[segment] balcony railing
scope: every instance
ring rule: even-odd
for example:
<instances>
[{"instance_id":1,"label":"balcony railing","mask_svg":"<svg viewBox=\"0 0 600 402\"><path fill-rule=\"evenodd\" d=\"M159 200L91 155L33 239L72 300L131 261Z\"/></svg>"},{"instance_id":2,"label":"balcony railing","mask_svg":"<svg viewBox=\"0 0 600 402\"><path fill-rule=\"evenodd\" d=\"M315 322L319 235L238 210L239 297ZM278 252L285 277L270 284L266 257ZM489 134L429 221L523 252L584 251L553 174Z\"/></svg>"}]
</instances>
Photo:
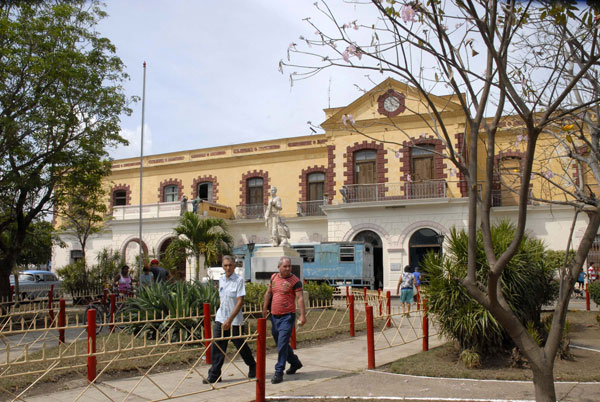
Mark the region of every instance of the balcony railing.
<instances>
[{"instance_id":1,"label":"balcony railing","mask_svg":"<svg viewBox=\"0 0 600 402\"><path fill-rule=\"evenodd\" d=\"M429 181L415 182L393 183L360 184L343 186L340 192L345 203L379 201L417 199L446 198L446 194L447 184L445 180L431 180Z\"/></svg>"},{"instance_id":2,"label":"balcony railing","mask_svg":"<svg viewBox=\"0 0 600 402\"><path fill-rule=\"evenodd\" d=\"M517 206L519 202L519 192L512 192L507 189L505 190L492 190L492 207L509 206ZM528 196L527 205L532 205L532 189L529 189Z\"/></svg>"},{"instance_id":3,"label":"balcony railing","mask_svg":"<svg viewBox=\"0 0 600 402\"><path fill-rule=\"evenodd\" d=\"M181 213L181 204L178 200L174 202L167 202L152 204L145 204L141 206L142 210L142 218L144 219L168 217L178 217ZM139 219L140 211L140 205L127 205L125 206L113 206L112 211L112 215L115 220ZM191 210L191 206L188 201L188 210Z\"/></svg>"},{"instance_id":4,"label":"balcony railing","mask_svg":"<svg viewBox=\"0 0 600 402\"><path fill-rule=\"evenodd\" d=\"M321 216L325 215L321 208L322 206L327 204L327 199L322 200L306 201L297 202L297 216Z\"/></svg>"},{"instance_id":5,"label":"balcony railing","mask_svg":"<svg viewBox=\"0 0 600 402\"><path fill-rule=\"evenodd\" d=\"M245 205L238 205L236 208L236 219L264 219L264 215L266 210L266 206L262 204L249 204Z\"/></svg>"}]
</instances>

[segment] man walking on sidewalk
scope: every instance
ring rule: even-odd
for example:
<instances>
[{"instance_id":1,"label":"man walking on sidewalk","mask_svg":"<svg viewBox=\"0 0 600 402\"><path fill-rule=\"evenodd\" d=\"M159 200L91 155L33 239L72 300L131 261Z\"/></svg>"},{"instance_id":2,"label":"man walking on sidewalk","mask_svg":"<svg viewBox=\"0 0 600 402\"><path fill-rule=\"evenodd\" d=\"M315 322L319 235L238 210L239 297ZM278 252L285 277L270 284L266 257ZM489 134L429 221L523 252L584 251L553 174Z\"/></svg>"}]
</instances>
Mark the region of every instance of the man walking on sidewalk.
<instances>
[{"instance_id":1,"label":"man walking on sidewalk","mask_svg":"<svg viewBox=\"0 0 600 402\"><path fill-rule=\"evenodd\" d=\"M290 363L290 367L285 374L295 374L297 370L301 368L302 364L289 344L290 339L296 320L296 300L300 309L300 316L298 320L298 325L304 325L306 321L302 284L297 276L291 274L291 261L289 257L281 257L278 266L279 273L273 274L268 288L264 298L263 311L263 318L267 318L269 306L271 310L272 332L273 337L277 345L278 355L278 359L275 368L275 373L271 381L274 384L282 382L286 361Z\"/></svg>"},{"instance_id":2,"label":"man walking on sidewalk","mask_svg":"<svg viewBox=\"0 0 600 402\"><path fill-rule=\"evenodd\" d=\"M235 273L235 259L231 256L224 256L222 260L222 264L225 274L220 277L219 282L219 288L220 306L216 314L213 329L213 337L228 337L240 335L243 322L242 308L245 294L245 284L244 279ZM212 359L212 365L208 373L208 378L203 380L204 384L213 383L221 380L221 369L223 365L229 339L223 339L212 343L211 351ZM248 345L243 338L230 339L239 351L244 361L249 367L248 378L256 378L256 364L251 351Z\"/></svg>"}]
</instances>

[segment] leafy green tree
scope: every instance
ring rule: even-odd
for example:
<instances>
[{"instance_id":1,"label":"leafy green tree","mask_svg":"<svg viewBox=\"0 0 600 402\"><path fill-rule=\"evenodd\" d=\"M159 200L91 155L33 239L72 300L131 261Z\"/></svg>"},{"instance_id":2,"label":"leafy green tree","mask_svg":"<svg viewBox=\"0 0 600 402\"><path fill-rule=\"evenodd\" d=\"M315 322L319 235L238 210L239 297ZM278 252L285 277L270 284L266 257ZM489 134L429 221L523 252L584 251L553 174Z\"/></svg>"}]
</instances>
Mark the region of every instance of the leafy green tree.
<instances>
[{"instance_id":1,"label":"leafy green tree","mask_svg":"<svg viewBox=\"0 0 600 402\"><path fill-rule=\"evenodd\" d=\"M89 163L97 163L96 168L88 172L82 172L68 176L63 186L57 190L61 198L57 213L61 220L60 230L65 233L76 237L82 251L83 267L87 266L86 255L86 247L89 237L102 231L105 222L108 209L106 202L107 190L103 185L102 179L110 174L111 166L109 161L96 160Z\"/></svg>"},{"instance_id":2,"label":"leafy green tree","mask_svg":"<svg viewBox=\"0 0 600 402\"><path fill-rule=\"evenodd\" d=\"M461 280L467 271L468 251L468 234L463 230L459 231L453 228L447 241L444 256L434 252L427 255L422 265L424 278L424 291L427 295L429 311L435 315L445 336L457 341L463 350L470 349L484 355L490 355L513 347L514 343L497 319L485 308L469 295ZM517 252L510 261L502 278L502 290L508 303L524 326L531 326L538 330L542 330L541 312L543 306L549 304L556 298L558 291L557 283L553 279L555 268L546 258L546 253L542 242L525 235ZM492 227L492 241L496 252L501 252L508 247L514 237L516 227L508 222L502 222ZM477 278L485 287L490 269L485 254L482 234L480 230L477 236Z\"/></svg>"},{"instance_id":3,"label":"leafy green tree","mask_svg":"<svg viewBox=\"0 0 600 402\"><path fill-rule=\"evenodd\" d=\"M115 55L115 48L109 40L100 36L95 27L100 19L105 16L97 1L79 0L58 0L50 2L0 2L0 124L0 232L7 235L0 236L0 298L9 295L9 276L23 248L28 228L36 218L50 213L64 202L58 189L64 188L69 177L83 176L103 168L98 162L109 158L105 147L127 143L119 134L120 115L131 113L122 84L127 78L122 61Z\"/></svg>"},{"instance_id":4,"label":"leafy green tree","mask_svg":"<svg viewBox=\"0 0 600 402\"><path fill-rule=\"evenodd\" d=\"M172 241L167 249L167 255L183 258L190 256L195 257L195 279L198 280L200 275L200 257L204 257L204 268L216 264L220 255L229 253L233 245L233 238L228 232L227 226L224 220L219 218L202 218L198 215L192 212L186 212L180 219L178 226L173 230L178 237Z\"/></svg>"}]
</instances>

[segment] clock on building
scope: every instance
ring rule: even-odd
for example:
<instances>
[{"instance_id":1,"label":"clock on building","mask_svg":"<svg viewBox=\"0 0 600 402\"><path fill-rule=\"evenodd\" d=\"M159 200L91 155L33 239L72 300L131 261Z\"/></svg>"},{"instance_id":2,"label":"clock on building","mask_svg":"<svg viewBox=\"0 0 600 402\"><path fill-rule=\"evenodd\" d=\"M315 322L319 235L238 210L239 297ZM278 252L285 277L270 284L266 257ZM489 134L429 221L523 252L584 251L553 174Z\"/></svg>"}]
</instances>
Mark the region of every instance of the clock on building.
<instances>
[{"instance_id":1,"label":"clock on building","mask_svg":"<svg viewBox=\"0 0 600 402\"><path fill-rule=\"evenodd\" d=\"M405 111L405 96L402 94L392 89L391 89L378 97L378 111L379 113L388 117L392 117L396 116Z\"/></svg>"}]
</instances>

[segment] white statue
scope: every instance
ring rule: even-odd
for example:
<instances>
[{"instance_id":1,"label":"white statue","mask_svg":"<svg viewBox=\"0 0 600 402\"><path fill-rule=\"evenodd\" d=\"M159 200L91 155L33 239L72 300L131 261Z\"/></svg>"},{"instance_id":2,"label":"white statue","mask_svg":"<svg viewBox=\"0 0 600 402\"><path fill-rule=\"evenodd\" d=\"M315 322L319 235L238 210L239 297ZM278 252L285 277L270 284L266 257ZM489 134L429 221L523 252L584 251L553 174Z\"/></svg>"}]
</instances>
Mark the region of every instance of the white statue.
<instances>
[{"instance_id":1,"label":"white statue","mask_svg":"<svg viewBox=\"0 0 600 402\"><path fill-rule=\"evenodd\" d=\"M272 187L270 190L271 196L266 207L265 218L265 223L271 237L272 246L290 246L289 240L290 236L290 232L288 227L282 220L280 213L282 209L282 203L280 197L276 195L277 191L277 187Z\"/></svg>"}]
</instances>

